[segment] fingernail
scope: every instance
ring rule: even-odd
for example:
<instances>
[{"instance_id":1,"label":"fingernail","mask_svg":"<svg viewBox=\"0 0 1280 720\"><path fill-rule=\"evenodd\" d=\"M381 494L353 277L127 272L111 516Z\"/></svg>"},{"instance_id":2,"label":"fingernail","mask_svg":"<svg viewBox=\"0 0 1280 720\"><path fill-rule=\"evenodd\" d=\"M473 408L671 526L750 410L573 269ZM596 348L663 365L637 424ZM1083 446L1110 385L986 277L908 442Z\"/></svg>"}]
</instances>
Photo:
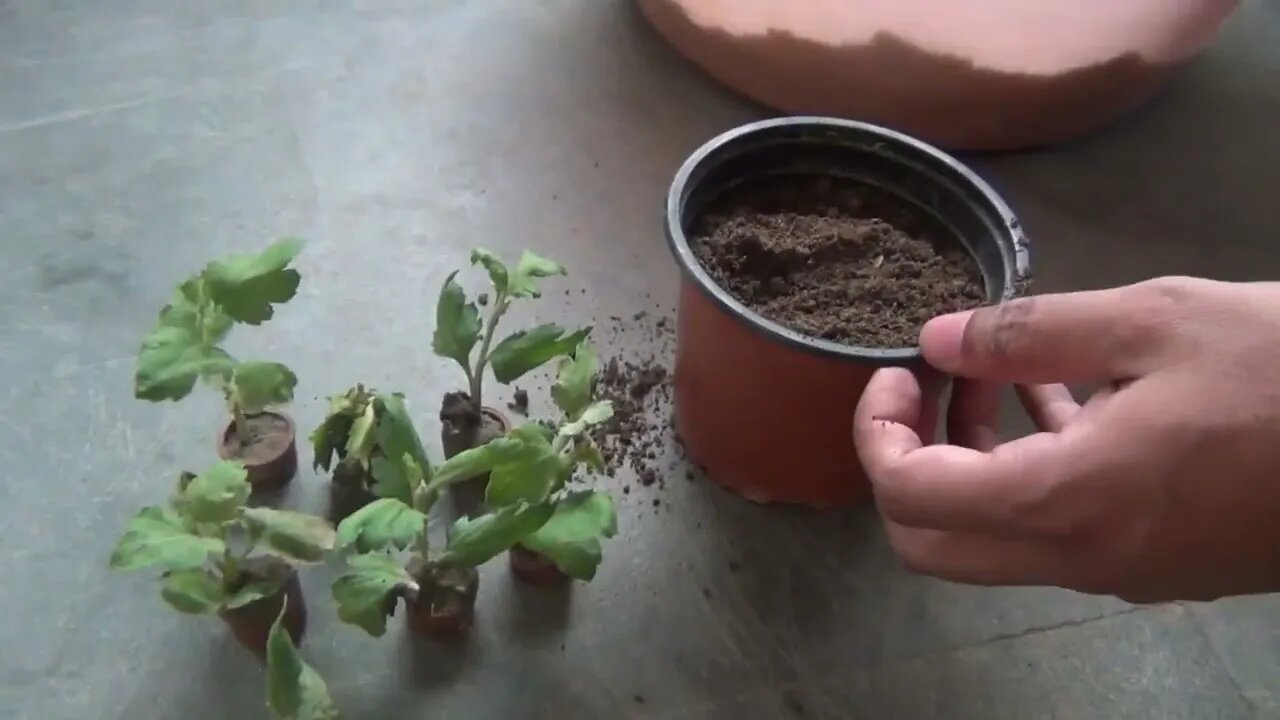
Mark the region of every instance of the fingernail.
<instances>
[{"instance_id":1,"label":"fingernail","mask_svg":"<svg viewBox=\"0 0 1280 720\"><path fill-rule=\"evenodd\" d=\"M936 317L930 320L922 327L919 340L922 351L927 361L936 367L945 370L957 367L962 357L962 346L965 329L974 311L970 310Z\"/></svg>"}]
</instances>

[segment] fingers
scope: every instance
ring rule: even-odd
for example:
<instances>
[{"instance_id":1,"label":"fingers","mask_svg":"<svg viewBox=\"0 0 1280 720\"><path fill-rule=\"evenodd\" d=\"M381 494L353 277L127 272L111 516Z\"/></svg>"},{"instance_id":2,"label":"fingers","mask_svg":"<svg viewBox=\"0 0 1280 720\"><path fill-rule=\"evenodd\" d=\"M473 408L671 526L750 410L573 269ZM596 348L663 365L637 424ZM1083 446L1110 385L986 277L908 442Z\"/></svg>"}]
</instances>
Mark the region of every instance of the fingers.
<instances>
[{"instance_id":1,"label":"fingers","mask_svg":"<svg viewBox=\"0 0 1280 720\"><path fill-rule=\"evenodd\" d=\"M904 526L1015 538L1068 537L1079 530L1075 503L1065 502L1061 492L1088 468L1081 460L1080 433L1068 434L1041 433L1012 441L987 452L950 445L920 446L918 437L897 423L862 430L858 435L860 453L872 482L878 508L886 518Z\"/></svg>"},{"instance_id":2,"label":"fingers","mask_svg":"<svg viewBox=\"0 0 1280 720\"><path fill-rule=\"evenodd\" d=\"M1019 299L989 307L932 319L921 331L920 342L926 361L940 370L963 377L1015 383L1083 382L1135 376L1148 364L1151 350L1157 345L1152 336L1158 330L1157 314L1162 312L1160 297L1142 285L1112 290L1040 296Z\"/></svg>"},{"instance_id":3,"label":"fingers","mask_svg":"<svg viewBox=\"0 0 1280 720\"><path fill-rule=\"evenodd\" d=\"M886 520L886 530L893 549L910 571L931 575L955 582L984 585L1073 585L1082 564L1089 561L1063 543L1033 540L1012 540L985 536L906 527Z\"/></svg>"},{"instance_id":4,"label":"fingers","mask_svg":"<svg viewBox=\"0 0 1280 720\"><path fill-rule=\"evenodd\" d=\"M947 435L949 443L985 452L993 449L998 443L999 385L981 381L958 379L954 383L948 411Z\"/></svg>"},{"instance_id":5,"label":"fingers","mask_svg":"<svg viewBox=\"0 0 1280 720\"><path fill-rule=\"evenodd\" d=\"M1022 405L1038 428L1045 432L1059 432L1082 409L1065 385L1054 384L1052 385L1017 385L1016 390Z\"/></svg>"}]
</instances>

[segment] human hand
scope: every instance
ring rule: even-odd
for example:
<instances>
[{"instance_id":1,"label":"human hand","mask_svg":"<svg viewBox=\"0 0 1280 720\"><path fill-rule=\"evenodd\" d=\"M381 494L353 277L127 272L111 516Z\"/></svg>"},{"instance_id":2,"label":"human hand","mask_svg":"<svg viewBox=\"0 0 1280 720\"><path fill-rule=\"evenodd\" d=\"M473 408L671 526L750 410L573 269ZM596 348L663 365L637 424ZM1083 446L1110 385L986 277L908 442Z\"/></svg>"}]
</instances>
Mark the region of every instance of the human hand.
<instances>
[{"instance_id":1,"label":"human hand","mask_svg":"<svg viewBox=\"0 0 1280 720\"><path fill-rule=\"evenodd\" d=\"M958 377L947 413L949 445L931 445L936 403L925 398L917 378L905 369L885 369L874 375L857 409L853 434L894 549L910 569L960 582L990 585L1054 585L1141 602L1188 599L1280 590L1280 283L1231 284L1184 278L1167 278L1111 290L1034 297L933 320L921 332L921 346L929 365ZM996 390L1001 383L1017 383L1020 399L1041 432L1000 445L996 439ZM1063 385L1046 383L1101 383L1082 408Z\"/></svg>"}]
</instances>

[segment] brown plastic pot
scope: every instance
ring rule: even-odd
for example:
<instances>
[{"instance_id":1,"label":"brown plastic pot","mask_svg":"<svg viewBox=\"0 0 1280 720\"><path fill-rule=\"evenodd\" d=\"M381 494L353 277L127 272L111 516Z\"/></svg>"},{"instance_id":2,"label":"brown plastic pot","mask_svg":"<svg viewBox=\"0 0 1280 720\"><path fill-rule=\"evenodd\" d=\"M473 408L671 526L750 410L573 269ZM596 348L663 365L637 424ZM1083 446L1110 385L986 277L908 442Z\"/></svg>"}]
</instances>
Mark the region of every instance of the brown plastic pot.
<instances>
[{"instance_id":1,"label":"brown plastic pot","mask_svg":"<svg viewBox=\"0 0 1280 720\"><path fill-rule=\"evenodd\" d=\"M287 435L287 444L281 444L278 450L272 452L250 453L250 457L243 457L234 452L231 445L234 435L234 419L229 419L218 436L217 451L219 458L239 461L246 467L249 481L255 492L272 492L280 490L291 481L297 470L296 429L292 419L284 413L271 411L248 417L253 418L265 415L277 418L284 421Z\"/></svg>"},{"instance_id":2,"label":"brown plastic pot","mask_svg":"<svg viewBox=\"0 0 1280 720\"><path fill-rule=\"evenodd\" d=\"M448 393L444 398L439 416L442 424L441 435L442 446L446 460L468 449L480 446L495 438L506 434L510 429L510 423L503 413L493 408L484 407L480 410L484 419L480 424L474 423L474 411L467 413L464 409L464 403L470 403L470 398L464 393ZM485 473L452 485L450 491L456 508L464 514L475 515L483 509L489 474Z\"/></svg>"},{"instance_id":3,"label":"brown plastic pot","mask_svg":"<svg viewBox=\"0 0 1280 720\"><path fill-rule=\"evenodd\" d=\"M419 581L420 590L416 599L406 598L407 621L413 633L434 639L454 639L465 634L474 623L474 608L478 590L479 578L474 568L434 567L425 571L411 562L409 572Z\"/></svg>"},{"instance_id":4,"label":"brown plastic pot","mask_svg":"<svg viewBox=\"0 0 1280 720\"><path fill-rule=\"evenodd\" d=\"M514 575L521 581L530 585L545 586L566 582L570 579L568 575L562 571L546 556L517 544L508 551L509 564Z\"/></svg>"},{"instance_id":5,"label":"brown plastic pot","mask_svg":"<svg viewBox=\"0 0 1280 720\"><path fill-rule=\"evenodd\" d=\"M740 184L769 177L824 176L872 185L892 194L917 211L934 216L977 259L992 303L1012 298L1025 288L1030 279L1028 242L1011 210L992 188L961 163L936 148L903 134L868 124L827 118L796 117L762 121L727 132L698 149L678 171L667 199L665 231L683 277L678 315L675 378L675 419L688 457L720 484L756 502L788 502L824 508L867 498L870 489L851 440L851 422L856 404L874 370L884 366L921 364L919 348L879 349L848 346L801 335L753 312L715 284L694 256L686 234L707 204Z\"/></svg>"},{"instance_id":6,"label":"brown plastic pot","mask_svg":"<svg viewBox=\"0 0 1280 720\"><path fill-rule=\"evenodd\" d=\"M372 486L372 479L368 470L356 463L348 463L344 461L338 463L334 470L329 487L330 505L330 518L336 524L378 498L369 488Z\"/></svg>"},{"instance_id":7,"label":"brown plastic pot","mask_svg":"<svg viewBox=\"0 0 1280 720\"><path fill-rule=\"evenodd\" d=\"M284 619L284 626L292 638L295 646L300 645L304 636L307 622L307 611L298 575L294 568L281 564L274 564L269 571L250 573L245 582L257 575L268 576L275 573L287 573L287 577L277 593L237 608L221 610L218 615L230 628L237 641L261 659L265 658L266 646L270 630L280 613L282 604L287 597L287 606Z\"/></svg>"}]
</instances>

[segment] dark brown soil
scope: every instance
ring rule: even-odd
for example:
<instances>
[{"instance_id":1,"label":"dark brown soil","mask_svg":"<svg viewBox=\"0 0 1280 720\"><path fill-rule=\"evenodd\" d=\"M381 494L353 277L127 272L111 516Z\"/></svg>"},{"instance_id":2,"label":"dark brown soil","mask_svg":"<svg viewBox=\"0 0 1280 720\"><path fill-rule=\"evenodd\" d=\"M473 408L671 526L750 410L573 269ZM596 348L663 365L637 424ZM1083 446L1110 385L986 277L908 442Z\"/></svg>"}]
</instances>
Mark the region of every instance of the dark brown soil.
<instances>
[{"instance_id":1,"label":"dark brown soil","mask_svg":"<svg viewBox=\"0 0 1280 720\"><path fill-rule=\"evenodd\" d=\"M805 335L855 346L887 348L915 347L921 325L936 315L979 306L986 301L983 278L974 259L935 221L881 190L851 182L833 182L825 178L777 182L736 190L713 207L699 223L691 243L695 255L717 284L759 314Z\"/></svg>"},{"instance_id":2,"label":"dark brown soil","mask_svg":"<svg viewBox=\"0 0 1280 720\"><path fill-rule=\"evenodd\" d=\"M517 388L514 392L512 402L508 403L508 408L522 415L528 415L529 407L529 396L526 390Z\"/></svg>"},{"instance_id":3,"label":"dark brown soil","mask_svg":"<svg viewBox=\"0 0 1280 720\"><path fill-rule=\"evenodd\" d=\"M597 380L597 396L612 401L614 416L595 430L593 437L600 447L611 473L626 463L634 470L642 485L649 486L661 479L656 460L665 452L664 432L666 425L656 407L670 403L670 391L667 368L654 358L636 362L623 362L614 357L606 363Z\"/></svg>"},{"instance_id":4,"label":"dark brown soil","mask_svg":"<svg viewBox=\"0 0 1280 720\"><path fill-rule=\"evenodd\" d=\"M255 558L247 561L240 578L227 589L233 593L251 582L260 581L279 582L280 590L274 594L233 609L224 609L219 612L220 617L228 624L236 640L261 659L265 658L266 645L270 630L280 613L281 607L288 599L284 625L296 646L301 643L306 629L307 611L297 572L283 562L267 558Z\"/></svg>"},{"instance_id":5,"label":"dark brown soil","mask_svg":"<svg viewBox=\"0 0 1280 720\"><path fill-rule=\"evenodd\" d=\"M273 413L264 413L256 415L248 416L245 421L247 428L247 442L242 442L240 432L229 432L224 441L225 449L230 459L240 460L249 465L266 464L277 458L286 451L294 439L287 420Z\"/></svg>"},{"instance_id":6,"label":"dark brown soil","mask_svg":"<svg viewBox=\"0 0 1280 720\"><path fill-rule=\"evenodd\" d=\"M417 634L437 639L453 639L465 634L474 623L474 607L478 589L479 578L475 570L470 568L447 568L426 565L415 555L409 562L407 570L420 584L420 592L416 598L405 597L409 627Z\"/></svg>"}]
</instances>

